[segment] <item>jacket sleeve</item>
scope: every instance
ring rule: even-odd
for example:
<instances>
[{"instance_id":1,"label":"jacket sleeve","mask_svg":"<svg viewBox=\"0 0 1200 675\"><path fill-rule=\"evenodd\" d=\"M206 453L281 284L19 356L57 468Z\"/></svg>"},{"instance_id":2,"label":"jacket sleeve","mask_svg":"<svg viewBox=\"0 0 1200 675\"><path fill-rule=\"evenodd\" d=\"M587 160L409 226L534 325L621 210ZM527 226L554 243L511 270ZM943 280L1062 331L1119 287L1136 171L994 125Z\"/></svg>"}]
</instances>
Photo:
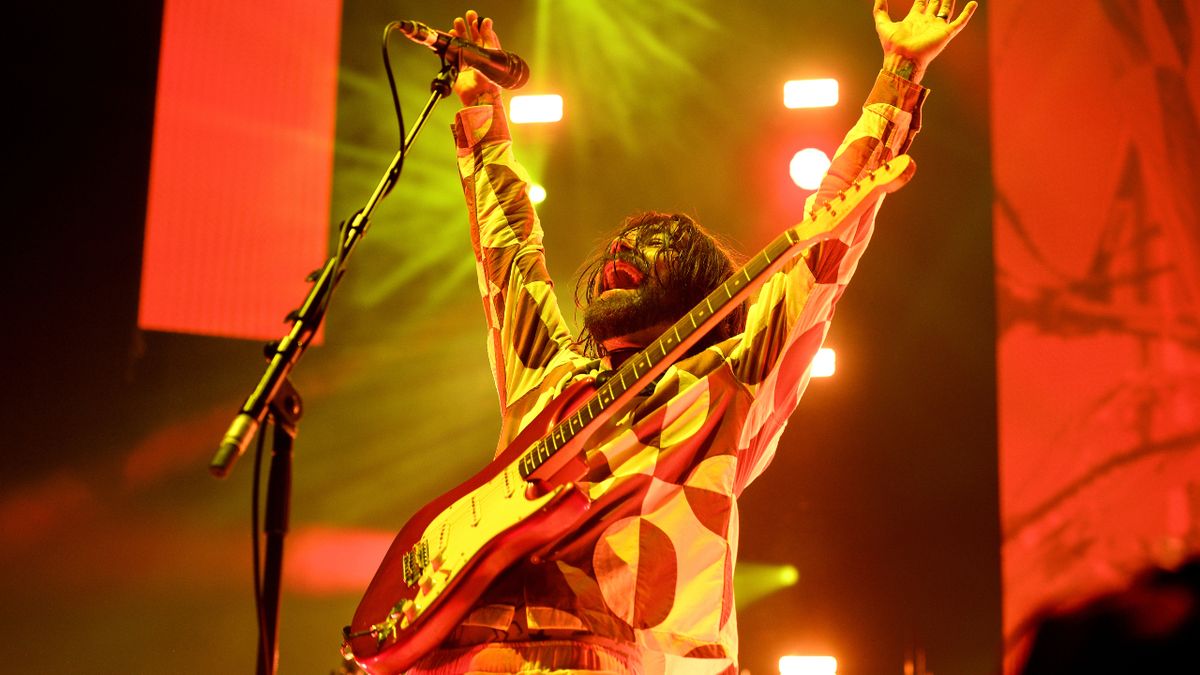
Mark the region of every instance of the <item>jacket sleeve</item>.
<instances>
[{"instance_id":1,"label":"jacket sleeve","mask_svg":"<svg viewBox=\"0 0 1200 675\"><path fill-rule=\"evenodd\" d=\"M753 402L739 441L738 491L763 471L773 457L776 443L810 378L811 363L826 336L834 308L851 277L871 237L882 196L862 210L857 222L842 224L839 237L829 239L809 249L771 276L758 292L748 311L745 332L735 340L728 357L735 375L753 394ZM819 188L806 202L805 212L809 215L859 178L908 149L920 126L920 109L929 90L885 71L881 71L858 119L840 145Z\"/></svg>"},{"instance_id":2,"label":"jacket sleeve","mask_svg":"<svg viewBox=\"0 0 1200 675\"><path fill-rule=\"evenodd\" d=\"M464 108L457 114L453 128L457 149L458 164L470 222L470 235L477 265L477 277L487 323L488 353L502 412L541 381L556 359L571 343L570 333L562 317L545 263L541 227L529 196L529 184L525 170L515 161L503 107L496 105Z\"/></svg>"}]
</instances>

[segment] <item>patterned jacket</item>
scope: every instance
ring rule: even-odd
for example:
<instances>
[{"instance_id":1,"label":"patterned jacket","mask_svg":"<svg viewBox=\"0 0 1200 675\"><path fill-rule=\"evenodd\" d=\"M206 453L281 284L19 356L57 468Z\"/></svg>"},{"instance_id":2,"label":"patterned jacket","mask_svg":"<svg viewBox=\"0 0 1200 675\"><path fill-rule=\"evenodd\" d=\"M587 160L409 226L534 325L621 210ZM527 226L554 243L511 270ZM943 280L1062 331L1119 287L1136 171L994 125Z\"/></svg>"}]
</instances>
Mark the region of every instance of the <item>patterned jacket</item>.
<instances>
[{"instance_id":1,"label":"patterned jacket","mask_svg":"<svg viewBox=\"0 0 1200 675\"><path fill-rule=\"evenodd\" d=\"M505 575L468 616L456 639L461 643L577 636L636 646L645 672L736 673L737 639L733 586L739 527L736 497L770 464L782 431L809 379L810 362L825 338L834 308L871 237L877 203L838 239L828 240L773 274L753 299L744 332L674 364L653 387L603 425L585 444L589 472L582 485L595 501L588 520L546 563L521 565ZM461 109L453 126L487 324L489 354L502 413L501 449L568 384L598 375L605 364L575 352L545 265L541 226L529 198L525 172L515 159L502 107L481 106ZM907 149L919 126L919 114L927 89L881 71L859 119L836 152L829 173L805 206L813 210L861 175Z\"/></svg>"}]
</instances>

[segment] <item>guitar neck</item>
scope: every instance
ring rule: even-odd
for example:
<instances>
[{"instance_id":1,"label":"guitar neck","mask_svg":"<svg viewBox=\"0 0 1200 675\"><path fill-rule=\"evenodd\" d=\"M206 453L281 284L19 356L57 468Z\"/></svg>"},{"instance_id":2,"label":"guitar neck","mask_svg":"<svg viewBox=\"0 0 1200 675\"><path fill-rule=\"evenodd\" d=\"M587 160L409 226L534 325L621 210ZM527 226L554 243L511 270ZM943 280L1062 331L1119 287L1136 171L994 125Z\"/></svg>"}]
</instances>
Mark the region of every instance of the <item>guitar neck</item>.
<instances>
[{"instance_id":1,"label":"guitar neck","mask_svg":"<svg viewBox=\"0 0 1200 675\"><path fill-rule=\"evenodd\" d=\"M848 222L874 201L874 196L900 188L910 178L916 166L907 155L901 155L871 173L814 211L799 225L783 232L657 339L623 364L580 408L557 424L550 433L524 453L519 461L520 475L526 479L580 433L633 398L646 384L658 376L764 282L766 278L802 251L821 241L835 236L839 223Z\"/></svg>"}]
</instances>

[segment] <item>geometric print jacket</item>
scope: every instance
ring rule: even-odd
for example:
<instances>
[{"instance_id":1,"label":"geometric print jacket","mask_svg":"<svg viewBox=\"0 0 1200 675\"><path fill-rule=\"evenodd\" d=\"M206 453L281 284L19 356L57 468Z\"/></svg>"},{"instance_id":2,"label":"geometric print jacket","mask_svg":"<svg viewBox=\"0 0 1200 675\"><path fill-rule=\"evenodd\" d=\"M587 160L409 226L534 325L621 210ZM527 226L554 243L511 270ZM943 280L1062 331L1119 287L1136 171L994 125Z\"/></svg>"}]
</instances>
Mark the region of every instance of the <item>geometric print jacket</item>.
<instances>
[{"instance_id":1,"label":"geometric print jacket","mask_svg":"<svg viewBox=\"0 0 1200 675\"><path fill-rule=\"evenodd\" d=\"M649 388L590 435L584 451L589 472L580 485L594 501L586 522L543 561L523 563L502 576L471 612L446 646L553 638L605 644L635 655L644 673L737 673L737 636L733 588L739 529L737 497L770 463L782 432L808 382L810 364L826 335L834 308L869 242L877 203L837 239L826 240L772 275L751 300L744 332L675 363ZM498 453L557 395L575 381L598 376L607 364L576 352L545 265L542 227L530 201L526 173L515 160L502 106L464 107L452 124L487 326L488 352L503 418ZM928 90L887 72L881 72L858 120L839 147L824 181L806 204L807 213L870 170L907 149L919 127L920 109Z\"/></svg>"}]
</instances>

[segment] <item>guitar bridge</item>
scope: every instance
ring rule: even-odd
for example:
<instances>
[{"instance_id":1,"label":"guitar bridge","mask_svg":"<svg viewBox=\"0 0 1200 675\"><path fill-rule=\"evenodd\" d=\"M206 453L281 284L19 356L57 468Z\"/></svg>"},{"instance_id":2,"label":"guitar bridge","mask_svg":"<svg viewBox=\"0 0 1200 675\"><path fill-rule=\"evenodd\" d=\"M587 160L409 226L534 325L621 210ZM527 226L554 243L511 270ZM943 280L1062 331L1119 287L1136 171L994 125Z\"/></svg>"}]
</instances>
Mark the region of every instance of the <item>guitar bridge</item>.
<instances>
[{"instance_id":1,"label":"guitar bridge","mask_svg":"<svg viewBox=\"0 0 1200 675\"><path fill-rule=\"evenodd\" d=\"M430 560L428 543L423 538L403 555L403 575L405 583L412 588L417 584Z\"/></svg>"}]
</instances>

